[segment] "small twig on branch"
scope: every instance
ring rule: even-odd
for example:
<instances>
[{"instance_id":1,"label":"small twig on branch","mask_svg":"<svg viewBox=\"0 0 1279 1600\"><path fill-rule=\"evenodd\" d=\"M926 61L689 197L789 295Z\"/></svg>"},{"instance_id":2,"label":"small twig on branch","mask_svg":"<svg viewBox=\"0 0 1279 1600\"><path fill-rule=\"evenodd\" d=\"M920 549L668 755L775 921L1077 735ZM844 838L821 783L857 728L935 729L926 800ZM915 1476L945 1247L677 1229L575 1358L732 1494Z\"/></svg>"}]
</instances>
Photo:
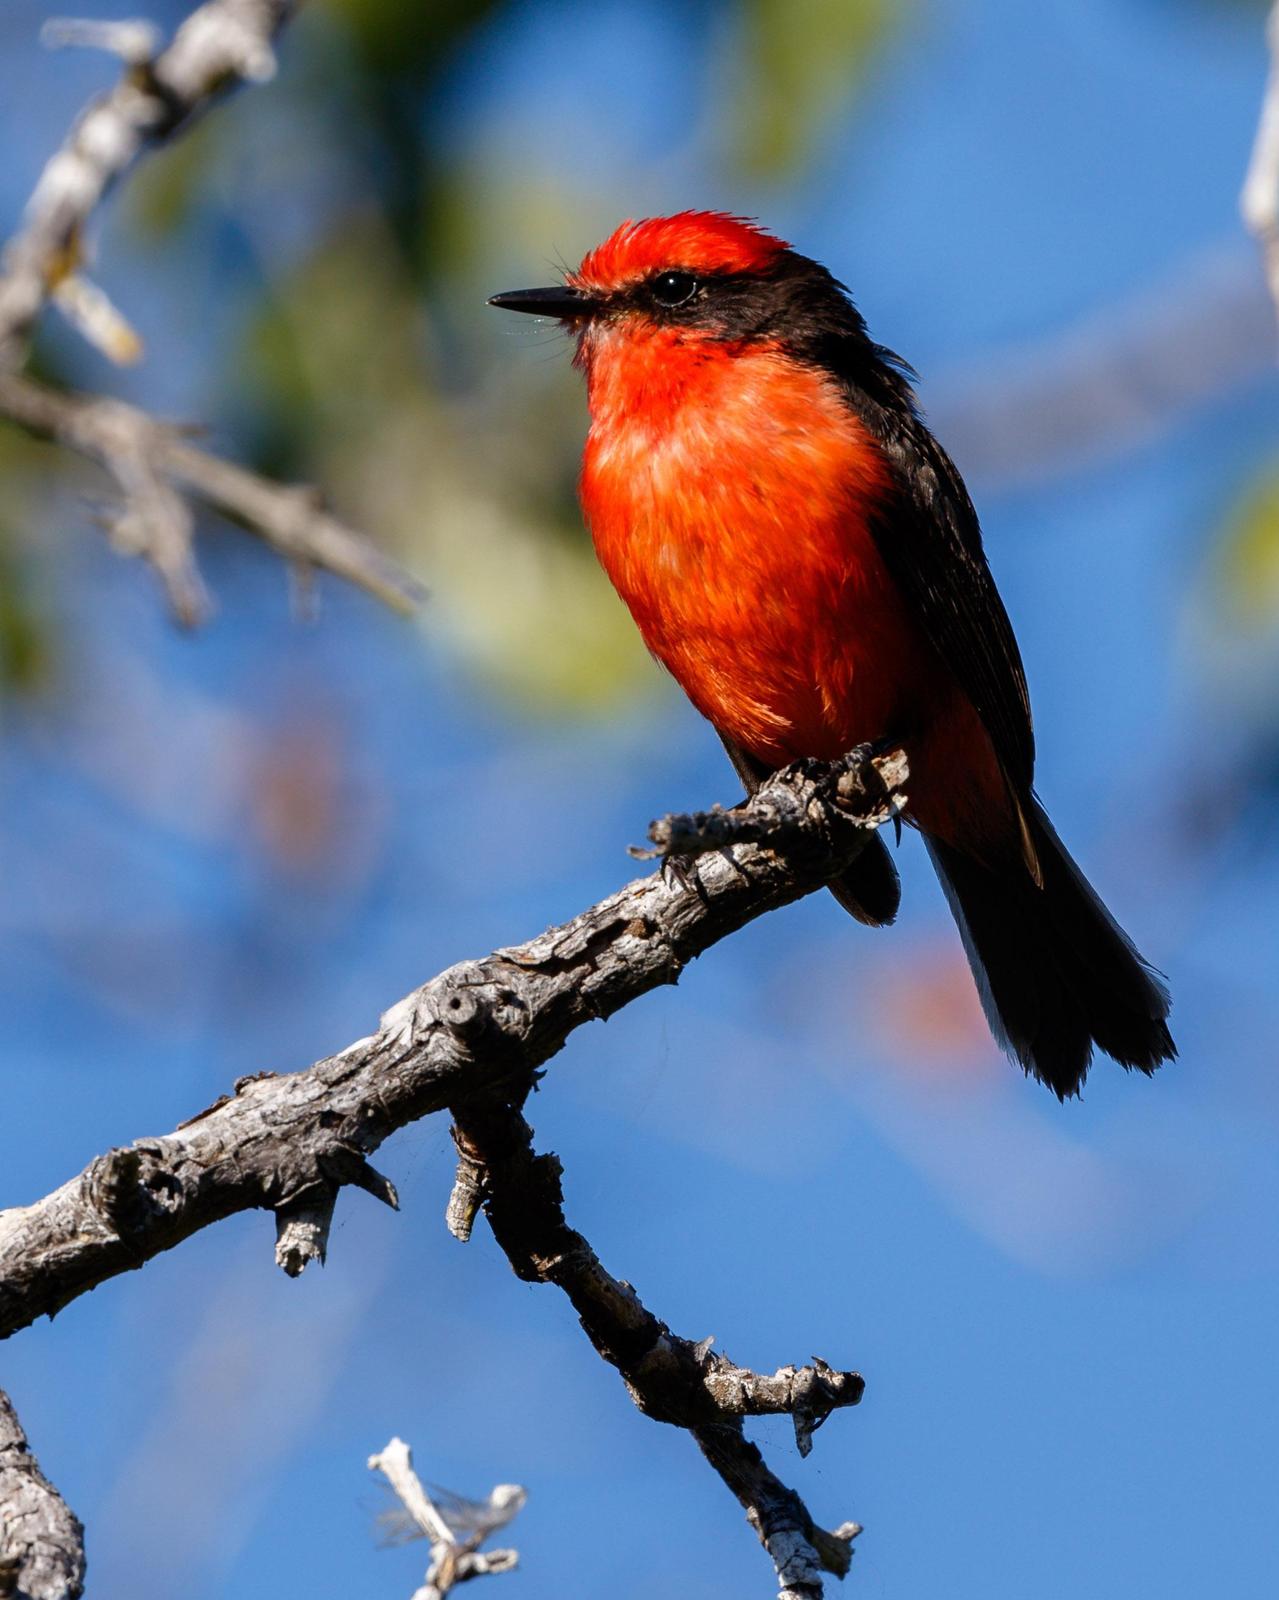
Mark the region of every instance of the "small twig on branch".
<instances>
[{"instance_id":1,"label":"small twig on branch","mask_svg":"<svg viewBox=\"0 0 1279 1600\"><path fill-rule=\"evenodd\" d=\"M513 1570L518 1564L518 1552L512 1548L482 1552L483 1541L512 1521L526 1503L527 1493L520 1485L500 1484L492 1490L487 1502L475 1502L441 1491L431 1496L414 1471L410 1447L397 1436L381 1452L368 1458L369 1469L382 1472L404 1507L404 1517L416 1535L430 1540L431 1558L424 1585L416 1591L410 1600L443 1600L456 1585L476 1577Z\"/></svg>"},{"instance_id":2,"label":"small twig on branch","mask_svg":"<svg viewBox=\"0 0 1279 1600\"><path fill-rule=\"evenodd\" d=\"M113 473L124 498L120 511L106 521L111 544L122 554L141 557L152 566L165 587L174 616L183 626L192 627L204 620L209 608L209 599L194 558L194 517L187 503L157 469L146 430L111 426L122 418L115 406L109 402L108 427L102 430L104 438L117 433L117 448L102 456L103 463Z\"/></svg>"},{"instance_id":3,"label":"small twig on branch","mask_svg":"<svg viewBox=\"0 0 1279 1600\"><path fill-rule=\"evenodd\" d=\"M298 1277L312 1261L324 1265L338 1191L336 1185L318 1185L313 1195L301 1197L289 1205L280 1207L276 1213L277 1231L275 1261L289 1277Z\"/></svg>"},{"instance_id":4,"label":"small twig on branch","mask_svg":"<svg viewBox=\"0 0 1279 1600\"><path fill-rule=\"evenodd\" d=\"M899 753L824 767L806 764L774 774L738 812L744 822L779 805L778 790L791 790L807 824L784 854L761 841L690 859L683 873L659 872L629 884L568 922L528 942L449 968L386 1012L378 1032L301 1072L239 1080L235 1092L171 1133L103 1154L63 1187L33 1205L0 1211L0 1337L6 1336L228 1215L255 1207L286 1213L314 1202L318 1186L360 1186L394 1207L396 1191L367 1161L389 1134L432 1112L512 1084L522 1087L581 1024L610 1015L661 984L674 983L690 960L749 921L820 887L845 871L873 829L894 814L907 773ZM862 772L860 799L851 796L848 772Z\"/></svg>"},{"instance_id":5,"label":"small twig on branch","mask_svg":"<svg viewBox=\"0 0 1279 1600\"><path fill-rule=\"evenodd\" d=\"M445 1222L449 1232L463 1244L470 1241L475 1220L485 1199L487 1174L481 1158L471 1149L454 1122L452 1134L457 1153L456 1173L446 1210Z\"/></svg>"},{"instance_id":6,"label":"small twig on branch","mask_svg":"<svg viewBox=\"0 0 1279 1600\"><path fill-rule=\"evenodd\" d=\"M112 539L123 549L146 558L162 576L177 618L188 624L199 620L208 601L193 560L191 512L172 486L176 482L202 502L258 535L284 558L305 568L322 568L358 586L400 611L410 611L422 598L420 586L359 533L326 511L312 488L274 483L197 447L184 432L116 399L56 391L25 375L0 372L0 414L35 436L50 439L100 464L113 476L124 497L124 511L112 522Z\"/></svg>"},{"instance_id":7,"label":"small twig on branch","mask_svg":"<svg viewBox=\"0 0 1279 1600\"><path fill-rule=\"evenodd\" d=\"M744 1417L784 1413L792 1416L800 1453L810 1452L813 1432L834 1410L859 1403L865 1385L857 1373L836 1371L820 1359L805 1368L785 1367L768 1377L737 1366L708 1339L697 1343L678 1336L643 1306L634 1288L610 1275L584 1237L565 1222L559 1158L534 1154L531 1129L514 1103L472 1100L455 1108L455 1138L461 1151L485 1173L485 1211L497 1242L521 1280L555 1284L567 1295L596 1351L619 1372L635 1404L647 1416L689 1430L709 1463L735 1495L774 1563L782 1600L822 1600L822 1573L847 1574L858 1525L848 1522L831 1534L817 1526L799 1496L779 1481L742 1430Z\"/></svg>"},{"instance_id":8,"label":"small twig on branch","mask_svg":"<svg viewBox=\"0 0 1279 1600\"><path fill-rule=\"evenodd\" d=\"M1270 59L1269 74L1251 160L1240 198L1240 207L1245 223L1260 245L1269 290L1279 315L1279 0L1270 9L1267 25L1267 36Z\"/></svg>"},{"instance_id":9,"label":"small twig on branch","mask_svg":"<svg viewBox=\"0 0 1279 1600\"><path fill-rule=\"evenodd\" d=\"M83 1527L42 1472L33 1454L8 1396L0 1390L0 1600L77 1600L83 1591L85 1565Z\"/></svg>"},{"instance_id":10,"label":"small twig on branch","mask_svg":"<svg viewBox=\"0 0 1279 1600\"><path fill-rule=\"evenodd\" d=\"M133 25L63 22L52 24L51 43L91 43L125 55L127 69L116 86L93 101L77 119L61 149L48 162L27 207L23 227L5 249L0 284L0 367L19 364L32 324L60 283L77 272L83 255L85 227L102 198L144 150L167 139L238 82L263 82L274 73L273 39L294 8L295 0L211 0L186 19L167 48L155 55L155 34L144 35ZM125 48L121 28L129 28Z\"/></svg>"}]
</instances>

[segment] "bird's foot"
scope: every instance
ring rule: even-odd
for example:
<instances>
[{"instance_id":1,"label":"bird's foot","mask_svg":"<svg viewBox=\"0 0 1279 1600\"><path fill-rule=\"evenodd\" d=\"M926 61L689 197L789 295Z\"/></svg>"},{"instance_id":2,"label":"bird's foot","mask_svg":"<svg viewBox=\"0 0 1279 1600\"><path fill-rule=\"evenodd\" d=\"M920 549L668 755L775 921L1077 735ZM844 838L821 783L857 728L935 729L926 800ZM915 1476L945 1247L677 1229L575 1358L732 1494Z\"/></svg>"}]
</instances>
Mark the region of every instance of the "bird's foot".
<instances>
[{"instance_id":1,"label":"bird's foot","mask_svg":"<svg viewBox=\"0 0 1279 1600\"><path fill-rule=\"evenodd\" d=\"M674 887L686 893L698 893L700 888L695 871L696 856L686 855L668 855L663 857L659 871L664 885L667 889Z\"/></svg>"}]
</instances>

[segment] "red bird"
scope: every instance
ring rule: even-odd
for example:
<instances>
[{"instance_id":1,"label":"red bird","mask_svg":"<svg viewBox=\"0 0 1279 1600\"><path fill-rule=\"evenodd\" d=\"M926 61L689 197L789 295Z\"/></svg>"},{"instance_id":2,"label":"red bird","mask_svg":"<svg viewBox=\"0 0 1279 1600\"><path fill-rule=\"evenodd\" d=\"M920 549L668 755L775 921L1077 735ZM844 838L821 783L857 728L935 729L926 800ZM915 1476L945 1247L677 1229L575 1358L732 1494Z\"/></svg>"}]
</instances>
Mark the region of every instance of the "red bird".
<instances>
[{"instance_id":1,"label":"red bird","mask_svg":"<svg viewBox=\"0 0 1279 1600\"><path fill-rule=\"evenodd\" d=\"M1168 995L1066 853L1032 789L1034 748L1027 689L1015 637L985 559L977 516L957 471L921 419L904 362L872 341L845 288L823 267L749 221L713 212L625 223L558 286L496 295L490 305L557 318L577 336L576 364L586 373L591 420L580 481L581 503L601 562L652 650L718 732L748 790L769 771L799 757L833 758L867 740L901 744L910 763L908 821L921 831L957 921L993 1034L1023 1066L1063 1098L1080 1090L1095 1046L1123 1065L1149 1073L1176 1053L1167 1025ZM832 888L854 917L873 926L892 922L900 896L895 868L878 838Z\"/></svg>"}]
</instances>

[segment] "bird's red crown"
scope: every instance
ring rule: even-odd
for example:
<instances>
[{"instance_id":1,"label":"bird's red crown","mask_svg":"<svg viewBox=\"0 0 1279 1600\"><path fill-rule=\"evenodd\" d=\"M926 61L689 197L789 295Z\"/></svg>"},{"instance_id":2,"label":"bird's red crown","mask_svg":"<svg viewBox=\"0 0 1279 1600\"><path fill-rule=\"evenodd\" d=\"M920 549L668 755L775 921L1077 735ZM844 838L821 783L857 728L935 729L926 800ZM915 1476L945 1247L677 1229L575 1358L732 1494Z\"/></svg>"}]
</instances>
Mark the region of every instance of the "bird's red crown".
<instances>
[{"instance_id":1,"label":"bird's red crown","mask_svg":"<svg viewBox=\"0 0 1279 1600\"><path fill-rule=\"evenodd\" d=\"M669 217L624 221L608 239L587 254L576 271L567 275L571 286L598 294L623 289L662 269L675 268L699 274L716 273L755 273L765 271L789 245L749 220L720 212L685 211Z\"/></svg>"}]
</instances>

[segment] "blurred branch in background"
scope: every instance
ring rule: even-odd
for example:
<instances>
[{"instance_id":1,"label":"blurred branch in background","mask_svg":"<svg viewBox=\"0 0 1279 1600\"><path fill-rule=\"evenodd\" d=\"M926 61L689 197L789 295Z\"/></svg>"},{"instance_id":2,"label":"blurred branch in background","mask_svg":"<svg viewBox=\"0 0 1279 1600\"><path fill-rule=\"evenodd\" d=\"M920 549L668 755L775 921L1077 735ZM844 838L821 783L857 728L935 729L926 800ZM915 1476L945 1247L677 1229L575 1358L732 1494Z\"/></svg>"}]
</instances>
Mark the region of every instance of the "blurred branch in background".
<instances>
[{"instance_id":1,"label":"blurred branch in background","mask_svg":"<svg viewBox=\"0 0 1279 1600\"><path fill-rule=\"evenodd\" d=\"M1267 36L1270 55L1270 69L1252 157L1240 199L1241 210L1245 223L1257 239L1261 249L1268 285L1277 316L1279 312L1279 4L1277 0L1270 12L1267 25Z\"/></svg>"},{"instance_id":2,"label":"blurred branch in background","mask_svg":"<svg viewBox=\"0 0 1279 1600\"><path fill-rule=\"evenodd\" d=\"M188 17L167 49L159 52L156 31L146 23L53 22L46 27L45 40L52 45L82 44L122 55L126 69L116 87L97 99L78 117L61 149L47 164L28 205L23 226L4 250L0 294L0 366L19 364L27 336L48 297L59 298L78 277L84 251L84 231L96 206L145 149L164 143L216 98L242 81L265 82L275 73L272 39L294 9L293 0L211 0ZM111 337L95 340L113 360L129 354ZM79 325L93 339L95 325L91 317Z\"/></svg>"},{"instance_id":3,"label":"blurred branch in background","mask_svg":"<svg viewBox=\"0 0 1279 1600\"><path fill-rule=\"evenodd\" d=\"M905 760L900 750L872 758L865 747L832 764L806 762L774 774L739 808L662 820L649 830L664 867L535 939L450 968L385 1013L378 1032L299 1073L256 1075L169 1135L111 1150L41 1202L0 1212L0 1338L231 1215L254 1207L274 1211L282 1242L276 1260L291 1277L324 1256L329 1226L341 1186L359 1186L395 1207L395 1188L368 1160L391 1133L436 1110L451 1110L472 1189L483 1200L495 1235L520 1277L557 1283L570 1296L596 1349L618 1370L644 1414L687 1428L712 1466L737 1497L772 1557L786 1600L820 1600L822 1573L847 1571L855 1524L827 1533L817 1527L799 1497L775 1478L741 1430L744 1416L789 1414L802 1454L827 1415L861 1400L862 1379L819 1362L765 1376L735 1366L711 1347L674 1336L563 1220L558 1159L535 1156L521 1109L542 1065L560 1050L571 1032L678 978L690 960L755 917L813 891L843 873L870 836L904 804Z\"/></svg>"},{"instance_id":4,"label":"blurred branch in background","mask_svg":"<svg viewBox=\"0 0 1279 1600\"><path fill-rule=\"evenodd\" d=\"M960 376L932 384L928 407L932 422L967 476L988 491L1020 487L1109 460L1142 446L1197 408L1267 374L1274 365L1271 310L1251 257L1239 248L1205 254L1166 284L1145 288L1127 304L1107 308L1083 323L995 357L984 369L968 365Z\"/></svg>"},{"instance_id":5,"label":"blurred branch in background","mask_svg":"<svg viewBox=\"0 0 1279 1600\"><path fill-rule=\"evenodd\" d=\"M205 107L240 81L263 82L274 74L273 38L293 10L292 0L211 0L182 23L169 47L159 53L155 30L143 23L60 22L46 27L46 40L102 47L123 56L127 67L119 83L80 114L60 151L47 163L26 210L24 223L4 251L0 290L0 416L98 461L114 478L123 506L106 520L115 548L148 560L164 583L175 618L188 627L203 619L209 603L194 557L194 517L178 485L252 530L301 568L321 567L347 578L398 609L410 610L422 596L419 587L359 534L326 514L314 490L271 483L192 446L179 430L113 399L61 393L17 374L32 326L48 299L65 311L82 334L117 363L136 359L141 346L123 318L81 271L85 229L98 203L145 149L156 147L185 128Z\"/></svg>"},{"instance_id":6,"label":"blurred branch in background","mask_svg":"<svg viewBox=\"0 0 1279 1600\"><path fill-rule=\"evenodd\" d=\"M528 1500L524 1487L510 1484L497 1484L486 1502L475 1502L434 1487L429 1494L413 1467L410 1447L396 1436L382 1451L369 1457L368 1469L382 1472L404 1509L385 1513L378 1519L388 1542L401 1542L418 1537L431 1540L430 1564L423 1584L410 1600L443 1600L456 1585L476 1577L513 1570L518 1564L518 1551L509 1548L483 1552L480 1546L514 1519Z\"/></svg>"},{"instance_id":7,"label":"blurred branch in background","mask_svg":"<svg viewBox=\"0 0 1279 1600\"><path fill-rule=\"evenodd\" d=\"M8 1396L0 1390L0 1600L77 1600L83 1590L85 1563L83 1527L41 1471Z\"/></svg>"},{"instance_id":8,"label":"blurred branch in background","mask_svg":"<svg viewBox=\"0 0 1279 1600\"><path fill-rule=\"evenodd\" d=\"M201 620L208 602L194 559L192 514L173 484L179 484L203 502L258 533L278 553L301 568L319 567L345 578L398 609L410 609L420 592L415 583L357 532L326 512L318 493L309 487L274 483L197 447L183 430L113 398L60 392L21 375L0 372L0 413L30 431L99 462L114 477L124 499L123 509L108 521L113 544L125 553L143 555L163 578L176 617L188 625Z\"/></svg>"}]
</instances>

